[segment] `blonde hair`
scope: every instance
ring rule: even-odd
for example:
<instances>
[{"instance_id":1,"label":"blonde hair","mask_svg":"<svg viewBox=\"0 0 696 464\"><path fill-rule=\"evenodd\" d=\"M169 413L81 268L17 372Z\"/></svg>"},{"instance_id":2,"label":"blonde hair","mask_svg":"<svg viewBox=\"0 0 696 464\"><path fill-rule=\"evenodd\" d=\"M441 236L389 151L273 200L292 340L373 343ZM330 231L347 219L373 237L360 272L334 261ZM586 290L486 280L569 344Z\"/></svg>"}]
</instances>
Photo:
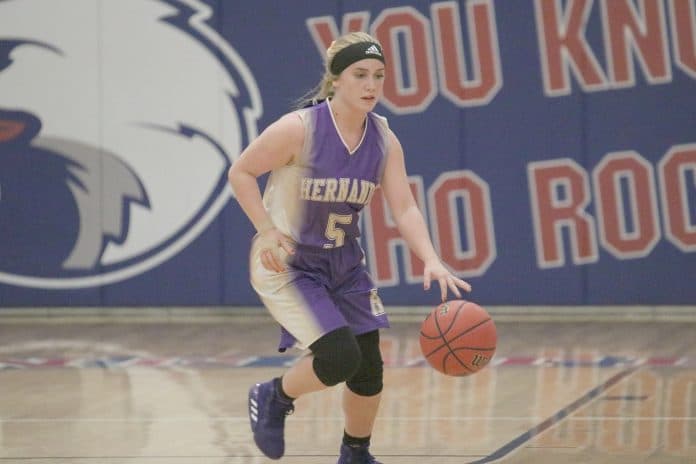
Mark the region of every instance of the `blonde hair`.
<instances>
[{"instance_id":1,"label":"blonde hair","mask_svg":"<svg viewBox=\"0 0 696 464\"><path fill-rule=\"evenodd\" d=\"M333 74L330 69L332 61L338 52L351 45L363 42L372 42L381 45L376 39L366 32L350 32L334 40L326 51L324 62L324 73L322 78L317 85L300 99L296 106L299 108L305 107L313 102L333 97L334 92L333 83L339 76Z\"/></svg>"}]
</instances>

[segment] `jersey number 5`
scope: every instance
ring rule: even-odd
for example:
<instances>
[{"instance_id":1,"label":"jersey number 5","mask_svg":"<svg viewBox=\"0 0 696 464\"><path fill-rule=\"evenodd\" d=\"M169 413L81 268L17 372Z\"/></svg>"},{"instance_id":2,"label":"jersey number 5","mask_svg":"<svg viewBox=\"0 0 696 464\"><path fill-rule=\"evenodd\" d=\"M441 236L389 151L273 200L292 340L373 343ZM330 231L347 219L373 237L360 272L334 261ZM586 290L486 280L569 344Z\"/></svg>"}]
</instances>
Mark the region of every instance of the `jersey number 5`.
<instances>
[{"instance_id":1,"label":"jersey number 5","mask_svg":"<svg viewBox=\"0 0 696 464\"><path fill-rule=\"evenodd\" d=\"M329 216L327 226L325 232L325 236L330 240L334 242L333 244L328 244L324 245L324 248L331 248L344 246L345 238L345 232L342 228L338 227L339 224L348 225L352 223L352 214L345 215L330 213Z\"/></svg>"}]
</instances>

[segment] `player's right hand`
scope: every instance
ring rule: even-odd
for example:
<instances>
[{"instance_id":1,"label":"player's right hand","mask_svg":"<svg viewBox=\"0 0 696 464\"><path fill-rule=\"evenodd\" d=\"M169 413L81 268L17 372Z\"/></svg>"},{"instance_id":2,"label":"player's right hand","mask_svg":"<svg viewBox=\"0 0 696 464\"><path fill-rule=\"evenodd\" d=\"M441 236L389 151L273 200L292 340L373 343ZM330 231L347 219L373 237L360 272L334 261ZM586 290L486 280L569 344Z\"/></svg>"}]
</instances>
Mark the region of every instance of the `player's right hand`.
<instances>
[{"instance_id":1,"label":"player's right hand","mask_svg":"<svg viewBox=\"0 0 696 464\"><path fill-rule=\"evenodd\" d=\"M259 234L258 240L262 243L260 254L260 259L262 264L267 270L277 272L284 272L286 269L285 258L289 255L293 255L295 251L294 248L294 242L287 236L280 232L277 228L274 227Z\"/></svg>"}]
</instances>

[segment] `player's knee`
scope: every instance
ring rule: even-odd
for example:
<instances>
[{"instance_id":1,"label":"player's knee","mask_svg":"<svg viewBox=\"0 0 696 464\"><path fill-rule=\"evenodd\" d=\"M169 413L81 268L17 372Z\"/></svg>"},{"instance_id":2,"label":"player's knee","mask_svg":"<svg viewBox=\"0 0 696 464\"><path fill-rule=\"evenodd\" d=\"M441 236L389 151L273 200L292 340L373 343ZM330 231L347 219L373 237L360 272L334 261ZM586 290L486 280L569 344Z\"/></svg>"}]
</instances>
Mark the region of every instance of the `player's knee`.
<instances>
[{"instance_id":1,"label":"player's knee","mask_svg":"<svg viewBox=\"0 0 696 464\"><path fill-rule=\"evenodd\" d=\"M353 376L360 366L361 356L360 348L356 339L348 327L344 327L333 331L325 335L311 345L310 348L314 356L313 365L314 372L322 383L327 386L332 386L347 380Z\"/></svg>"},{"instance_id":2,"label":"player's knee","mask_svg":"<svg viewBox=\"0 0 696 464\"><path fill-rule=\"evenodd\" d=\"M380 393L383 388L383 362L379 346L379 331L373 331L356 337L362 353L362 360L360 366L354 375L346 381L347 387L356 394L362 396L373 396Z\"/></svg>"}]
</instances>

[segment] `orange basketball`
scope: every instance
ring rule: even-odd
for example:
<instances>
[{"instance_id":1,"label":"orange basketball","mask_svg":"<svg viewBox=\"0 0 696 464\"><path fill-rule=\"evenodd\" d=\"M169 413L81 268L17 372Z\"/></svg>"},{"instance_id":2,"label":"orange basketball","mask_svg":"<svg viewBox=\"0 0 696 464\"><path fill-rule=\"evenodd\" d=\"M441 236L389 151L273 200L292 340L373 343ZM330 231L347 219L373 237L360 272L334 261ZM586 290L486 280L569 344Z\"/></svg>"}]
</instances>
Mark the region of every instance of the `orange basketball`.
<instances>
[{"instance_id":1,"label":"orange basketball","mask_svg":"<svg viewBox=\"0 0 696 464\"><path fill-rule=\"evenodd\" d=\"M470 375L485 367L492 358L496 350L497 340L496 327L491 317L484 308L472 302L461 300L453 300L435 307L422 323L420 333L420 344L422 353L430 365L437 370L447 375L456 376L465 376Z\"/></svg>"}]
</instances>

